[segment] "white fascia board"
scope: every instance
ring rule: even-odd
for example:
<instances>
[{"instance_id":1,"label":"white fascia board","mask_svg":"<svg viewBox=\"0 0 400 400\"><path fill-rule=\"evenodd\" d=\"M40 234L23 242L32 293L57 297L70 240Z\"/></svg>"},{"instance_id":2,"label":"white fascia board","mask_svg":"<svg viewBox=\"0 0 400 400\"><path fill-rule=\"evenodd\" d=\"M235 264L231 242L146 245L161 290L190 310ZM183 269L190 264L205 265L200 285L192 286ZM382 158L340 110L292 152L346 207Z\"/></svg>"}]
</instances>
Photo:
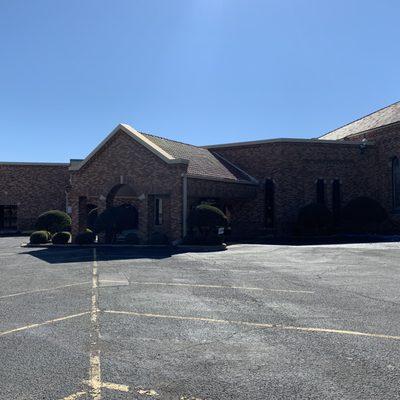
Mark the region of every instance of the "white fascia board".
<instances>
[{"instance_id":1,"label":"white fascia board","mask_svg":"<svg viewBox=\"0 0 400 400\"><path fill-rule=\"evenodd\" d=\"M142 134L130 126L126 124L120 124L88 155L88 156L80 163L69 168L72 172L80 169L113 137L117 132L122 131L132 138L134 140L145 147L168 164L187 164L190 162L188 160L179 158L175 158L171 155L152 142Z\"/></svg>"}]
</instances>

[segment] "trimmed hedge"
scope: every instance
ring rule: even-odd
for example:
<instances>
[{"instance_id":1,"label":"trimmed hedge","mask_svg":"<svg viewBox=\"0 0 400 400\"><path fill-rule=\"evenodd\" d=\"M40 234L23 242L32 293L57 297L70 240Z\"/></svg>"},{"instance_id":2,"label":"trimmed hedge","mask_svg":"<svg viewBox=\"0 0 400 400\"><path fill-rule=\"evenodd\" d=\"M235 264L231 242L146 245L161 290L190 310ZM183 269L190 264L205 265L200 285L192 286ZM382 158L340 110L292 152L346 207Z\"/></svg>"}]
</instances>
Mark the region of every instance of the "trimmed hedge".
<instances>
[{"instance_id":1,"label":"trimmed hedge","mask_svg":"<svg viewBox=\"0 0 400 400\"><path fill-rule=\"evenodd\" d=\"M90 244L94 243L95 237L95 235L91 230L87 229L83 232L81 232L76 235L75 242L77 244Z\"/></svg>"},{"instance_id":2,"label":"trimmed hedge","mask_svg":"<svg viewBox=\"0 0 400 400\"><path fill-rule=\"evenodd\" d=\"M185 244L212 245L218 245L224 243L224 235L218 233L218 228L226 228L228 224L227 216L218 208L210 205L203 204L197 206L190 212L188 220L189 231L187 236L183 239Z\"/></svg>"},{"instance_id":3,"label":"trimmed hedge","mask_svg":"<svg viewBox=\"0 0 400 400\"><path fill-rule=\"evenodd\" d=\"M30 243L33 244L44 244L49 242L50 240L50 236L49 232L42 230L41 231L37 231L33 232L30 236Z\"/></svg>"},{"instance_id":4,"label":"trimmed hedge","mask_svg":"<svg viewBox=\"0 0 400 400\"><path fill-rule=\"evenodd\" d=\"M332 213L329 211L325 205L317 203L312 203L305 206L300 209L298 215L296 228L297 234L302 235L312 235L316 236L320 235L324 235L332 233L333 227L333 221L334 221Z\"/></svg>"},{"instance_id":5,"label":"trimmed hedge","mask_svg":"<svg viewBox=\"0 0 400 400\"><path fill-rule=\"evenodd\" d=\"M229 224L227 218L223 212L219 208L209 205L204 204L196 206L189 214L188 223L190 228L207 229L212 229L220 227L225 227Z\"/></svg>"},{"instance_id":6,"label":"trimmed hedge","mask_svg":"<svg viewBox=\"0 0 400 400\"><path fill-rule=\"evenodd\" d=\"M106 232L106 243L114 242L116 234L125 230L136 229L138 225L138 213L136 208L132 205L126 204L122 205L108 208L98 215L95 224L95 232L97 233Z\"/></svg>"},{"instance_id":7,"label":"trimmed hedge","mask_svg":"<svg viewBox=\"0 0 400 400\"><path fill-rule=\"evenodd\" d=\"M36 230L45 230L50 232L53 234L57 232L66 231L71 231L71 217L67 213L57 210L50 210L40 215L37 220L36 225Z\"/></svg>"},{"instance_id":8,"label":"trimmed hedge","mask_svg":"<svg viewBox=\"0 0 400 400\"><path fill-rule=\"evenodd\" d=\"M55 234L52 238L52 243L55 244L66 244L70 242L71 236L70 232L63 231L65 232L59 232Z\"/></svg>"}]
</instances>

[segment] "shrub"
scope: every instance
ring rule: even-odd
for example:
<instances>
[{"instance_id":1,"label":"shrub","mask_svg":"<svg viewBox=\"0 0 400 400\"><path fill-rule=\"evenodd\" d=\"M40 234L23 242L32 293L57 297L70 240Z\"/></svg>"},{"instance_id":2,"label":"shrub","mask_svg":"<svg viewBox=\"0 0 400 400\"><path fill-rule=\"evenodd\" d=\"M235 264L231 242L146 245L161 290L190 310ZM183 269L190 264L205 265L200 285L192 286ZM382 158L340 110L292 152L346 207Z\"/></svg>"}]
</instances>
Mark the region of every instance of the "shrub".
<instances>
[{"instance_id":1,"label":"shrub","mask_svg":"<svg viewBox=\"0 0 400 400\"><path fill-rule=\"evenodd\" d=\"M223 212L219 208L209 205L202 204L195 207L191 212L188 219L188 223L190 228L196 228L200 230L205 230L214 229L220 227L225 227L229 224L227 218Z\"/></svg>"},{"instance_id":2,"label":"shrub","mask_svg":"<svg viewBox=\"0 0 400 400\"><path fill-rule=\"evenodd\" d=\"M78 244L90 244L94 243L95 237L95 235L91 230L87 229L83 232L78 233L75 239L75 243Z\"/></svg>"},{"instance_id":3,"label":"shrub","mask_svg":"<svg viewBox=\"0 0 400 400\"><path fill-rule=\"evenodd\" d=\"M65 232L59 232L55 234L52 238L52 243L55 244L66 244L70 241L71 237L71 236L70 232L69 232L63 231Z\"/></svg>"},{"instance_id":4,"label":"shrub","mask_svg":"<svg viewBox=\"0 0 400 400\"><path fill-rule=\"evenodd\" d=\"M224 236L218 233L218 229L222 227L226 228L228 224L227 218L221 210L214 206L202 204L204 205L199 205L192 210L188 218L189 232L183 243L192 244L198 244L207 245L222 244L224 240Z\"/></svg>"},{"instance_id":5,"label":"shrub","mask_svg":"<svg viewBox=\"0 0 400 400\"><path fill-rule=\"evenodd\" d=\"M378 230L380 225L388 219L387 211L376 201L367 197L358 197L348 202L342 211L342 227L347 230L358 232L370 232Z\"/></svg>"},{"instance_id":6,"label":"shrub","mask_svg":"<svg viewBox=\"0 0 400 400\"><path fill-rule=\"evenodd\" d=\"M333 218L332 214L325 205L316 203L312 203L305 206L300 209L298 215L296 229L297 227L297 233L301 235L323 235L331 233L333 228Z\"/></svg>"},{"instance_id":7,"label":"shrub","mask_svg":"<svg viewBox=\"0 0 400 400\"><path fill-rule=\"evenodd\" d=\"M135 245L140 244L140 240L139 236L135 233L133 232L131 232L126 235L124 240L126 244L130 244Z\"/></svg>"},{"instance_id":8,"label":"shrub","mask_svg":"<svg viewBox=\"0 0 400 400\"><path fill-rule=\"evenodd\" d=\"M111 242L114 240L116 233L126 230L133 229L137 228L138 224L138 213L135 207L131 205L127 204L122 205L108 208L100 214L98 216L95 223L95 233L106 232L106 242Z\"/></svg>"},{"instance_id":9,"label":"shrub","mask_svg":"<svg viewBox=\"0 0 400 400\"><path fill-rule=\"evenodd\" d=\"M30 236L30 243L33 244L41 244L48 243L50 239L49 232L45 231L34 231Z\"/></svg>"},{"instance_id":10,"label":"shrub","mask_svg":"<svg viewBox=\"0 0 400 400\"><path fill-rule=\"evenodd\" d=\"M160 232L153 232L150 236L149 240L149 244L158 245L164 245L169 244L169 240L167 236L164 234Z\"/></svg>"},{"instance_id":11,"label":"shrub","mask_svg":"<svg viewBox=\"0 0 400 400\"><path fill-rule=\"evenodd\" d=\"M71 217L64 212L57 210L51 210L40 215L37 220L36 225L37 230L45 230L50 232L53 234L57 232L66 231L70 231L71 227Z\"/></svg>"},{"instance_id":12,"label":"shrub","mask_svg":"<svg viewBox=\"0 0 400 400\"><path fill-rule=\"evenodd\" d=\"M87 218L87 224L88 228L92 231L95 231L96 222L98 215L98 210L99 209L95 208L88 213Z\"/></svg>"}]
</instances>

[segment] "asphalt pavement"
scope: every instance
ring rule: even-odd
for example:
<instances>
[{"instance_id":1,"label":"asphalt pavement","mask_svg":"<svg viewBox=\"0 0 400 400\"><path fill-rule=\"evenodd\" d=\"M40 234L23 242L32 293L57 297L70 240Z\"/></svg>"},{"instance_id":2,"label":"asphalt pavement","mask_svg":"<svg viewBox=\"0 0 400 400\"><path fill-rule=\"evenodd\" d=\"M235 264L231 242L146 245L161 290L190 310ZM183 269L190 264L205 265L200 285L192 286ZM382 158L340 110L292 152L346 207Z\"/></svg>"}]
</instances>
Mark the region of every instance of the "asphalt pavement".
<instances>
[{"instance_id":1,"label":"asphalt pavement","mask_svg":"<svg viewBox=\"0 0 400 400\"><path fill-rule=\"evenodd\" d=\"M167 249L154 250L70 248L38 249L19 247L24 238L0 238L0 399L58 399L62 400L89 399L261 400L268 399L400 399L400 242L301 246L267 245L232 245L226 252L173 254Z\"/></svg>"}]
</instances>

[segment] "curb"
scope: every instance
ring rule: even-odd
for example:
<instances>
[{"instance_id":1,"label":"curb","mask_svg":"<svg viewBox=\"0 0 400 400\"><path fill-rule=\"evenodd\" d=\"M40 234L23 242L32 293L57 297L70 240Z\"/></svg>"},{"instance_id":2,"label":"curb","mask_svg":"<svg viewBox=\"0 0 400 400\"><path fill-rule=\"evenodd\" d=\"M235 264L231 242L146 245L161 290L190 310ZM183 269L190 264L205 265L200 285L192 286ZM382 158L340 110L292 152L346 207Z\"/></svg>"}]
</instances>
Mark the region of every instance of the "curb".
<instances>
[{"instance_id":1,"label":"curb","mask_svg":"<svg viewBox=\"0 0 400 400\"><path fill-rule=\"evenodd\" d=\"M87 247L92 248L136 248L140 249L141 248L145 249L152 248L168 248L172 246L166 245L141 245L119 244L81 244L83 245L73 243L65 244L51 244L53 243L45 244L38 244L22 243L20 247L31 248L83 248Z\"/></svg>"},{"instance_id":2,"label":"curb","mask_svg":"<svg viewBox=\"0 0 400 400\"><path fill-rule=\"evenodd\" d=\"M91 244L81 245L72 243L66 244L54 244L50 243L46 244L38 244L22 243L20 247L27 248L61 248L65 249L72 248L120 248L143 249L173 249L177 252L210 252L223 251L227 250L227 246L225 243L221 245L178 245L174 246L164 245L140 245L118 244Z\"/></svg>"},{"instance_id":3,"label":"curb","mask_svg":"<svg viewBox=\"0 0 400 400\"><path fill-rule=\"evenodd\" d=\"M225 243L221 245L177 245L176 248L179 252L179 250L189 252L208 252L223 251L227 250L227 246Z\"/></svg>"}]
</instances>

